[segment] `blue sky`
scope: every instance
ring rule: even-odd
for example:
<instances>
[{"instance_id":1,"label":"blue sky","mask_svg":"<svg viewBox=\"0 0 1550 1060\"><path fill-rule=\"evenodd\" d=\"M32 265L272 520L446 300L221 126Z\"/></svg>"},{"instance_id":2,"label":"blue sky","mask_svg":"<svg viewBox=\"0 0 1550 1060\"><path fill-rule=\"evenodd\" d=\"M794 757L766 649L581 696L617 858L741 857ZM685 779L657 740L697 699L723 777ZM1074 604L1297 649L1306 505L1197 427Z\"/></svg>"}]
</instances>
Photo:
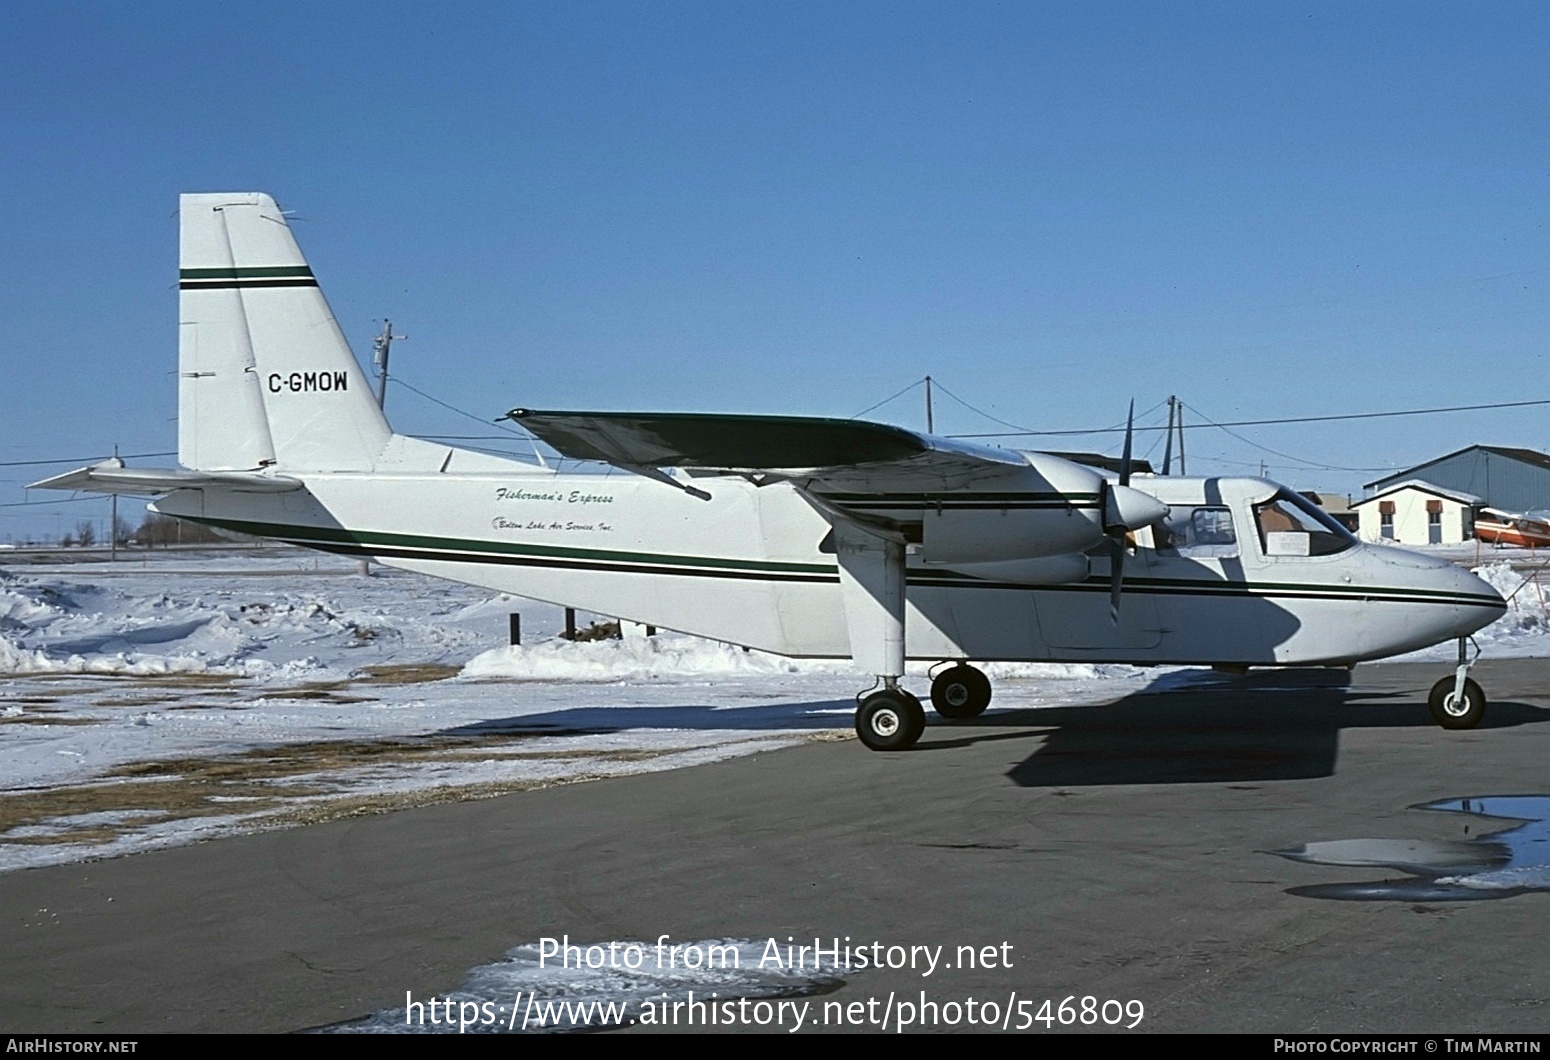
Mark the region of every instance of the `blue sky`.
<instances>
[{"instance_id":1,"label":"blue sky","mask_svg":"<svg viewBox=\"0 0 1550 1060\"><path fill-rule=\"evenodd\" d=\"M15 3L6 10L0 234L1 463L175 449L176 194L185 191L267 190L281 201L347 335L363 355L385 315L411 338L393 349L396 374L442 401L492 421L509 407L698 410L851 416L929 374L970 405L1038 430L1108 426L1173 394L1216 421L1550 398L1543 353L1550 325L1549 7L1528 3L574 3L338 4ZM1475 442L1550 449L1549 406L1518 411L1191 432L1191 473L1259 473L1299 486L1357 492L1364 481ZM106 509L106 501L60 504L18 486L64 467L0 467L0 503L50 501L40 508L0 508L0 538L47 534ZM388 413L407 434L489 433L404 389L392 390ZM996 430L996 424L942 397L936 423L943 434ZM870 415L923 428L919 388ZM1116 435L1019 441L1029 447L1118 449Z\"/></svg>"}]
</instances>

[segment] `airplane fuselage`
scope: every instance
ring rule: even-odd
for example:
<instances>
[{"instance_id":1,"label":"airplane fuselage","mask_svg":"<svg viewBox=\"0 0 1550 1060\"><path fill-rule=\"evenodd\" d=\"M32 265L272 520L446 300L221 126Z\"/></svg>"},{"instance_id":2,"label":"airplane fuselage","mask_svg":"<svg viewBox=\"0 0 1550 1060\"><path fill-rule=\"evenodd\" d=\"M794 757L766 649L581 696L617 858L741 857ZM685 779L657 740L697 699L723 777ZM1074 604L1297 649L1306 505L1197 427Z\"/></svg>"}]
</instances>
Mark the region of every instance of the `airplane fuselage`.
<instances>
[{"instance_id":1,"label":"airplane fuselage","mask_svg":"<svg viewBox=\"0 0 1550 1060\"><path fill-rule=\"evenodd\" d=\"M513 408L505 416L570 460L601 462L612 474L566 473L394 434L276 202L263 192L185 194L180 200L179 303L179 468L128 468L117 458L48 478L37 486L157 495L156 509L226 529L377 560L397 567L789 656L848 658L877 684L857 702L857 735L872 750L906 750L925 729L924 705L900 686L907 658L954 662L932 676L930 702L944 720L970 720L989 706L990 682L970 661L1073 661L1244 666L1350 664L1461 638L1455 675L1434 685L1427 704L1440 725L1460 729L1479 723L1486 699L1467 674L1464 637L1501 615L1506 603L1481 579L1439 560L1361 543L1299 495L1262 479L1150 477L1132 484L1128 425L1117 477L1052 454L1023 453L856 420L695 412L582 412Z\"/></svg>"},{"instance_id":2,"label":"airplane fuselage","mask_svg":"<svg viewBox=\"0 0 1550 1060\"><path fill-rule=\"evenodd\" d=\"M391 566L794 657L851 657L836 557L824 547L831 525L798 490L783 482L760 487L738 477L699 478L709 503L630 474L564 474L510 460L503 468L467 473L294 473L305 489L265 494L210 489L174 492L156 508L229 529L377 560ZM917 546L907 560L906 653L910 658L1248 665L1344 664L1389 656L1474 631L1502 614L1502 601L1467 572L1438 559L1349 539L1322 556L1283 529L1266 536L1261 505L1286 491L1261 479L1151 478L1145 490L1169 506L1171 531L1149 527L1133 535L1117 626L1109 610L1108 560L1104 552L952 566L925 562Z\"/></svg>"}]
</instances>

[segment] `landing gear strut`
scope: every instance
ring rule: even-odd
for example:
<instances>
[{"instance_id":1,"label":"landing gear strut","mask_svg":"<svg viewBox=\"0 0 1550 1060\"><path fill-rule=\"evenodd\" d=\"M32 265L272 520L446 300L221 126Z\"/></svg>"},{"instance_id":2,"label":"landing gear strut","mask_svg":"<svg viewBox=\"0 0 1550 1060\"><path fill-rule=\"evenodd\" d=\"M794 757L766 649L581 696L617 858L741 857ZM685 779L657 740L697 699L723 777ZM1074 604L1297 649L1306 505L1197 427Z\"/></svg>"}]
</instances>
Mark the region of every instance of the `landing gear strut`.
<instances>
[{"instance_id":1,"label":"landing gear strut","mask_svg":"<svg viewBox=\"0 0 1550 1060\"><path fill-rule=\"evenodd\" d=\"M1479 684L1467 676L1467 671L1480 654L1477 647L1473 660L1466 655L1469 638L1459 637L1458 662L1454 675L1440 680L1431 689L1428 700L1429 709L1434 721L1445 729L1466 729L1476 727L1483 717L1486 706L1486 698Z\"/></svg>"},{"instance_id":2,"label":"landing gear strut","mask_svg":"<svg viewBox=\"0 0 1550 1060\"><path fill-rule=\"evenodd\" d=\"M853 660L859 670L877 675L881 687L859 698L855 724L857 733L864 746L876 751L901 751L913 746L924 732L925 716L921 701L898 685L905 671L906 543L902 535L879 526L858 523L846 517L833 521L833 539ZM934 679L931 695L933 706L946 719L967 719L981 714L990 701L990 684L981 671L957 662Z\"/></svg>"},{"instance_id":3,"label":"landing gear strut","mask_svg":"<svg viewBox=\"0 0 1550 1060\"><path fill-rule=\"evenodd\" d=\"M859 698L855 724L858 736L866 747L876 751L901 751L914 745L925 728L925 713L919 700L898 686L905 669L904 625L905 611L905 543L901 535L843 520L834 522L834 540L848 629L856 668L877 675L883 687Z\"/></svg>"},{"instance_id":4,"label":"landing gear strut","mask_svg":"<svg viewBox=\"0 0 1550 1060\"><path fill-rule=\"evenodd\" d=\"M951 720L965 720L980 716L991 701L991 684L982 671L965 663L956 663L936 675L932 683L930 698L934 708L943 718Z\"/></svg>"}]
</instances>

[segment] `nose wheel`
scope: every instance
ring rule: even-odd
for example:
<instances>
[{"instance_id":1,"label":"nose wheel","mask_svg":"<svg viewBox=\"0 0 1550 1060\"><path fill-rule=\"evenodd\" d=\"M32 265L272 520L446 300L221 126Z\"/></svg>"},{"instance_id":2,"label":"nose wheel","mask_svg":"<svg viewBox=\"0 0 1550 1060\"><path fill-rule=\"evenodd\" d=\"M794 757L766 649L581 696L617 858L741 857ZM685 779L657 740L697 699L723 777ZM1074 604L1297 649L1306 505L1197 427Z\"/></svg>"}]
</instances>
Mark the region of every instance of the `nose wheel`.
<instances>
[{"instance_id":1,"label":"nose wheel","mask_svg":"<svg viewBox=\"0 0 1550 1060\"><path fill-rule=\"evenodd\" d=\"M1473 679L1465 678L1462 693L1455 690L1456 678L1451 676L1439 680L1431 690L1428 701L1429 710L1434 721L1445 729L1466 729L1475 727L1483 717L1486 705L1486 700L1482 689Z\"/></svg>"},{"instance_id":2,"label":"nose wheel","mask_svg":"<svg viewBox=\"0 0 1550 1060\"><path fill-rule=\"evenodd\" d=\"M1478 647L1472 660L1467 651L1469 639L1461 636L1458 643L1458 663L1454 675L1441 679L1432 687L1428 699L1428 707L1434 721L1445 729L1468 729L1477 726L1482 719L1486 708L1486 699L1481 686L1466 674L1479 655Z\"/></svg>"}]
</instances>

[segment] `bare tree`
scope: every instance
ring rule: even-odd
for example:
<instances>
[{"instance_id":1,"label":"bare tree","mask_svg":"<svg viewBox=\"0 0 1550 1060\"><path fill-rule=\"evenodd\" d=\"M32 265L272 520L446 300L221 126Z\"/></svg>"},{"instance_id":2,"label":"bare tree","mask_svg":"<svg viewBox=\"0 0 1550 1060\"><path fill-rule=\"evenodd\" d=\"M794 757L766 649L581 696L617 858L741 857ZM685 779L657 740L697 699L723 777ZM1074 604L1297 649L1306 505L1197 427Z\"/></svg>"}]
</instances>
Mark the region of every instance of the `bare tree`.
<instances>
[{"instance_id":1,"label":"bare tree","mask_svg":"<svg viewBox=\"0 0 1550 1060\"><path fill-rule=\"evenodd\" d=\"M77 522L75 536L81 547L89 547L95 544L97 535L94 520L81 520Z\"/></svg>"}]
</instances>

